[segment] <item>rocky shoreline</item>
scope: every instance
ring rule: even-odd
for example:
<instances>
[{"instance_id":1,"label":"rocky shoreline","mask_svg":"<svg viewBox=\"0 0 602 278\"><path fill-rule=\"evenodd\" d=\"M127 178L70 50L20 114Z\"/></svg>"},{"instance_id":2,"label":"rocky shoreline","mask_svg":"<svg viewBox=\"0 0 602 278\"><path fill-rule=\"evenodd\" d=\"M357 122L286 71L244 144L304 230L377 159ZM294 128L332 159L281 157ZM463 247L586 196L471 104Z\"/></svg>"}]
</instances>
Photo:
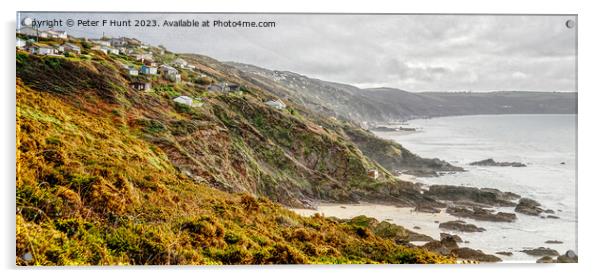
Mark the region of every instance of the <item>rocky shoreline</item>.
<instances>
[{"instance_id":1,"label":"rocky shoreline","mask_svg":"<svg viewBox=\"0 0 602 278\"><path fill-rule=\"evenodd\" d=\"M498 255L509 257L514 254L509 251L499 251L494 255L464 246L459 246L458 243L466 244L459 235L453 233L487 233L487 229L460 219L469 219L487 222L514 222L520 217L526 217L539 216L545 218L543 214L554 215L554 210L543 208L539 202L512 192L506 192L491 188L480 188L464 186L444 185L434 185L428 186L417 183L409 183L400 191L391 189L395 196L405 195L404 202L401 204L391 200L376 198L372 201L377 204L405 207L409 204L413 204L413 211L426 214L440 214L444 212L451 216L457 217L456 220L444 221L435 221L441 231L439 240L435 240L430 236L415 231L422 229L418 226L414 226L413 231L387 221L379 222L372 218L371 226L378 234L387 231L388 236L408 246L417 246L447 256L453 256L460 260L466 260L482 262L499 262L503 260ZM573 257L561 255L555 250L543 247L529 248L517 251L538 258L543 262L571 261ZM497 211L502 208L513 208L515 213L501 211ZM545 243L556 244L563 242L555 240L549 240ZM427 242L421 245L414 245L409 242ZM341 221L358 221L357 217L350 220L338 220ZM404 232L394 232L395 236L391 235L391 230ZM384 195L390 192L379 192ZM543 258L547 256L552 259Z\"/></svg>"}]
</instances>

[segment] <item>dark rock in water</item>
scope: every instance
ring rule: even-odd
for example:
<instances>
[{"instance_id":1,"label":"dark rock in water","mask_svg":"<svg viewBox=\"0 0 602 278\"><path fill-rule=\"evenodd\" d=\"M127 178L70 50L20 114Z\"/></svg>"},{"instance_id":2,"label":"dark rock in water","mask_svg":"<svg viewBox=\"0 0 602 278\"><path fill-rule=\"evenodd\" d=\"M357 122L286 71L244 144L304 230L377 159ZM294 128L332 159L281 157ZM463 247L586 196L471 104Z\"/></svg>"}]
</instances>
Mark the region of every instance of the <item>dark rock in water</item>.
<instances>
[{"instance_id":1,"label":"dark rock in water","mask_svg":"<svg viewBox=\"0 0 602 278\"><path fill-rule=\"evenodd\" d=\"M414 226L413 229L422 229L418 226Z\"/></svg>"},{"instance_id":2,"label":"dark rock in water","mask_svg":"<svg viewBox=\"0 0 602 278\"><path fill-rule=\"evenodd\" d=\"M507 256L512 256L513 254L512 252L506 251L499 251L501 252L496 252L496 254Z\"/></svg>"},{"instance_id":3,"label":"dark rock in water","mask_svg":"<svg viewBox=\"0 0 602 278\"><path fill-rule=\"evenodd\" d=\"M547 215L546 218L555 219L559 219L559 217L554 215Z\"/></svg>"},{"instance_id":4,"label":"dark rock in water","mask_svg":"<svg viewBox=\"0 0 602 278\"><path fill-rule=\"evenodd\" d=\"M518 205L515 207L515 211L524 214L529 215L536 216L540 214L544 211L540 206L542 206L537 201L527 198L521 198L519 201Z\"/></svg>"},{"instance_id":5,"label":"dark rock in water","mask_svg":"<svg viewBox=\"0 0 602 278\"><path fill-rule=\"evenodd\" d=\"M555 263L556 261L557 260L553 260L555 259L549 256L545 256L543 257L542 257L535 262L538 263Z\"/></svg>"},{"instance_id":6,"label":"dark rock in water","mask_svg":"<svg viewBox=\"0 0 602 278\"><path fill-rule=\"evenodd\" d=\"M439 221L435 220L434 223L439 223Z\"/></svg>"},{"instance_id":7,"label":"dark rock in water","mask_svg":"<svg viewBox=\"0 0 602 278\"><path fill-rule=\"evenodd\" d=\"M502 261L501 259L493 255L487 254L483 252L480 250L475 250L470 248L464 247L463 248L459 248L451 250L451 254L459 258L463 259L474 260L482 262L498 262Z\"/></svg>"},{"instance_id":8,"label":"dark rock in water","mask_svg":"<svg viewBox=\"0 0 602 278\"><path fill-rule=\"evenodd\" d=\"M568 250L564 255L558 256L556 262L561 263L578 263L578 258L577 254L573 251L572 250Z\"/></svg>"},{"instance_id":9,"label":"dark rock in water","mask_svg":"<svg viewBox=\"0 0 602 278\"><path fill-rule=\"evenodd\" d=\"M564 242L557 240L548 240L546 241L545 242L545 243L550 244L561 244Z\"/></svg>"},{"instance_id":10,"label":"dark rock in water","mask_svg":"<svg viewBox=\"0 0 602 278\"><path fill-rule=\"evenodd\" d=\"M520 198L520 195L509 192L503 192L499 190L490 188L483 188L481 189L474 187L444 185L431 185L428 190L424 192L425 195L436 199L457 202L472 202L492 206L514 206L517 204L511 201Z\"/></svg>"},{"instance_id":11,"label":"dark rock in water","mask_svg":"<svg viewBox=\"0 0 602 278\"><path fill-rule=\"evenodd\" d=\"M543 211L544 213L553 214L555 213L554 210L550 209L547 209Z\"/></svg>"},{"instance_id":12,"label":"dark rock in water","mask_svg":"<svg viewBox=\"0 0 602 278\"><path fill-rule=\"evenodd\" d=\"M477 220L485 221L500 222L512 222L516 220L516 215L513 213L498 212L496 213L492 210L476 207L469 208L465 207L447 207L446 212L452 215L459 217L469 218Z\"/></svg>"},{"instance_id":13,"label":"dark rock in water","mask_svg":"<svg viewBox=\"0 0 602 278\"><path fill-rule=\"evenodd\" d=\"M562 165L563 165L567 164L564 162L559 163Z\"/></svg>"},{"instance_id":14,"label":"dark rock in water","mask_svg":"<svg viewBox=\"0 0 602 278\"><path fill-rule=\"evenodd\" d=\"M540 248L532 249L527 249L520 251L529 255L536 256L558 256L559 254L557 251L552 249L543 247L538 247Z\"/></svg>"},{"instance_id":15,"label":"dark rock in water","mask_svg":"<svg viewBox=\"0 0 602 278\"><path fill-rule=\"evenodd\" d=\"M473 224L469 224L461 220L457 220L453 221L450 221L439 224L439 228L464 232L482 232L486 230Z\"/></svg>"},{"instance_id":16,"label":"dark rock in water","mask_svg":"<svg viewBox=\"0 0 602 278\"><path fill-rule=\"evenodd\" d=\"M462 238L460 236L453 234L455 235L444 233L440 233L440 240L443 240L447 238L451 238L456 242L463 242Z\"/></svg>"},{"instance_id":17,"label":"dark rock in water","mask_svg":"<svg viewBox=\"0 0 602 278\"><path fill-rule=\"evenodd\" d=\"M518 162L497 162L494 160L490 158L491 159L487 159L470 163L469 165L476 166L488 166L507 167L526 167L526 165L522 163Z\"/></svg>"},{"instance_id":18,"label":"dark rock in water","mask_svg":"<svg viewBox=\"0 0 602 278\"><path fill-rule=\"evenodd\" d=\"M522 198L519 200L519 204L522 205L529 207L538 207L542 205L538 202L532 199L528 198Z\"/></svg>"}]
</instances>

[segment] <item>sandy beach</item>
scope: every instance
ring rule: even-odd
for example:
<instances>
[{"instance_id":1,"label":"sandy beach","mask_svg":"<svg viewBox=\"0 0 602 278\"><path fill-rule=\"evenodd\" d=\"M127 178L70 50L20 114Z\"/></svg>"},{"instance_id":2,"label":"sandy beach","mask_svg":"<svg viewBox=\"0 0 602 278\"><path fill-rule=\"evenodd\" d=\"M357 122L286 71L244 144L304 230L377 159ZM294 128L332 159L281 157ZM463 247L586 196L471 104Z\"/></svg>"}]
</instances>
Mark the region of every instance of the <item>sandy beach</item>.
<instances>
[{"instance_id":1,"label":"sandy beach","mask_svg":"<svg viewBox=\"0 0 602 278\"><path fill-rule=\"evenodd\" d=\"M438 227L439 223L459 219L444 212L434 214L430 213L416 212L413 208L405 207L398 207L387 205L371 204L367 203L355 204L323 204L316 205L317 210L309 209L291 209L304 216L310 216L316 213L320 213L326 216L331 216L344 219L352 218L359 215L364 215L375 218L380 221L387 221L404 227L415 232L431 236L435 239L439 239L439 235L441 231Z\"/></svg>"}]
</instances>

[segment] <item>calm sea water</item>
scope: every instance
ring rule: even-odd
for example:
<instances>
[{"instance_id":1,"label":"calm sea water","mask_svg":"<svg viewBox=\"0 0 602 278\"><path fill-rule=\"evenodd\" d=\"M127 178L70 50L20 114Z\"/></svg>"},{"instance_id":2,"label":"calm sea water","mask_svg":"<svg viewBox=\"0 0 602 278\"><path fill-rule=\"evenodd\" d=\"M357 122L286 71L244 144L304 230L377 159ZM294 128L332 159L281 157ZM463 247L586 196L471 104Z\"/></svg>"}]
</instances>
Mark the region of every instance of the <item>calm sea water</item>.
<instances>
[{"instance_id":1,"label":"calm sea water","mask_svg":"<svg viewBox=\"0 0 602 278\"><path fill-rule=\"evenodd\" d=\"M466 246L492 253L499 251L510 251L514 253L512 257L499 256L506 261L533 261L538 259L516 251L526 248L548 247L563 253L567 250L577 250L576 185L576 115L479 115L437 118L424 120L415 120L408 122L409 127L416 127L420 131L410 134L399 132L375 132L380 137L394 140L422 157L436 157L465 168L468 171L434 178L419 178L420 182L427 184L445 184L495 188L504 191L510 191L539 201L545 209L554 209L559 219L541 219L540 217L517 214L518 220L512 223L497 223L462 219L468 222L486 228L486 233L462 233L460 237L470 241ZM492 158L497 161L514 161L526 163L527 167L516 168L510 167L489 167L469 166L469 162ZM545 240L561 240L563 244L545 244ZM512 212L513 208L500 210ZM406 227L408 223L399 223Z\"/></svg>"}]
</instances>

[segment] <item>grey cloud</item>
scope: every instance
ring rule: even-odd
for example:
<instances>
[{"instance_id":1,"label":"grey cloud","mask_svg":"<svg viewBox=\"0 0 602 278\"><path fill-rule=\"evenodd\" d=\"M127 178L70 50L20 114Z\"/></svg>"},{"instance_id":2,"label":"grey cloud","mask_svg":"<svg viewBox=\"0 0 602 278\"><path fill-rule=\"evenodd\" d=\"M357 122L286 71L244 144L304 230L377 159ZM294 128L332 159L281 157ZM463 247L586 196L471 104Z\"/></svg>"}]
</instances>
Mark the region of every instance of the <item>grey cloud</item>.
<instances>
[{"instance_id":1,"label":"grey cloud","mask_svg":"<svg viewBox=\"0 0 602 278\"><path fill-rule=\"evenodd\" d=\"M312 77L356 85L361 87L384 86L414 91L467 91L515 90L576 91L575 55L576 28L569 29L563 24L569 19L577 19L571 16L505 16L407 15L342 15L232 14L226 15L206 14L31 14L23 15L41 18L68 17L94 18L121 17L133 18L148 17L163 19L221 19L263 21L277 21L277 27L266 29L246 29L242 28L216 29L171 28L167 29L129 28L67 29L70 33L83 36L120 35L137 37L151 44L161 44L177 52L199 53L221 60L248 63L267 68L292 71Z\"/></svg>"}]
</instances>

